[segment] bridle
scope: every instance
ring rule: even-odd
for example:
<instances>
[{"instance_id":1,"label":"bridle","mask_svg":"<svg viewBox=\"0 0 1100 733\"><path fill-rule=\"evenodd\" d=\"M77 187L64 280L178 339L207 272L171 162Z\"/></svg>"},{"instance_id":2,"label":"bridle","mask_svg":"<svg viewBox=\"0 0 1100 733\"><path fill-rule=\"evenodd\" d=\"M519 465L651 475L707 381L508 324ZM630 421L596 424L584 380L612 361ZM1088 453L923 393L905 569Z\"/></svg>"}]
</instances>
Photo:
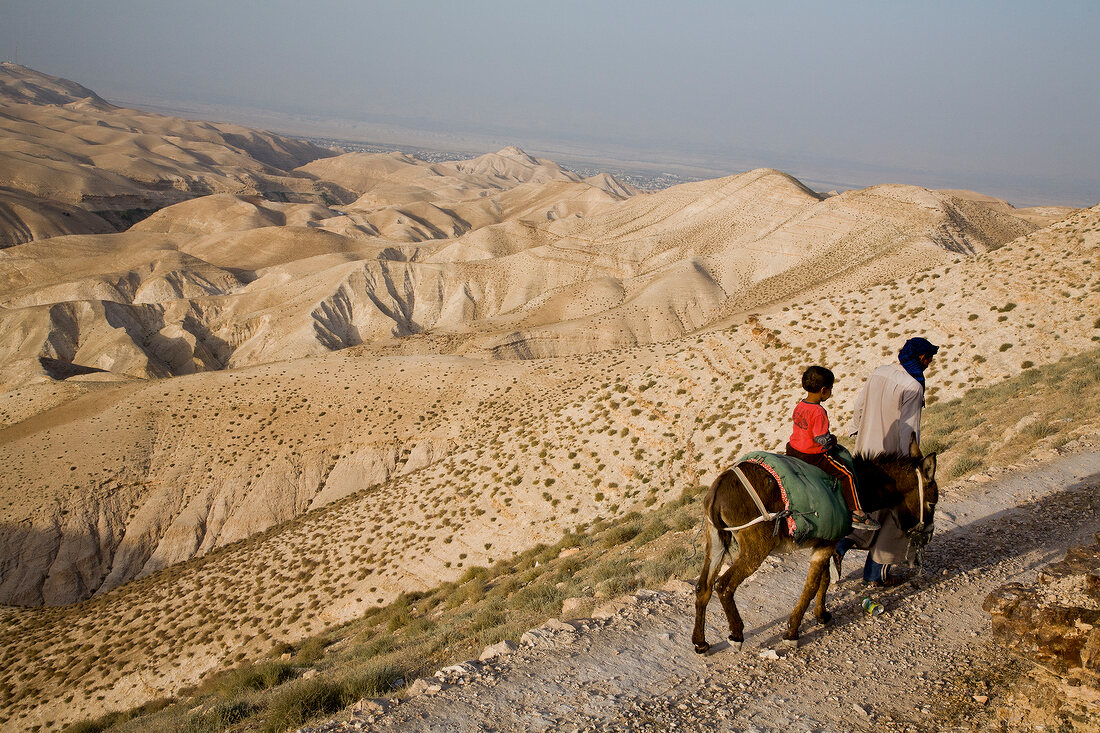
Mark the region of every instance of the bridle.
<instances>
[{"instance_id":1,"label":"bridle","mask_svg":"<svg viewBox=\"0 0 1100 733\"><path fill-rule=\"evenodd\" d=\"M926 524L925 519L925 495L923 474L918 466L915 470L918 485L919 501L919 522L907 531L908 545L906 552L906 559L909 565L921 571L924 547L930 542L934 529L933 520L930 515Z\"/></svg>"}]
</instances>

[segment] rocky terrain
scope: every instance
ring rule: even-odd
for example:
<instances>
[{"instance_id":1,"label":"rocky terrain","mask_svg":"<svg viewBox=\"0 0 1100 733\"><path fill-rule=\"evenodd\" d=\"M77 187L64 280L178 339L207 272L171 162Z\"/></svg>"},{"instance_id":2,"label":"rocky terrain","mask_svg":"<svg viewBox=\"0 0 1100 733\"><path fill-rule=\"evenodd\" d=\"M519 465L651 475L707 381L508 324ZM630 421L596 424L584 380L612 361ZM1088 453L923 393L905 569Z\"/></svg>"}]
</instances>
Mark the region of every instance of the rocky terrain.
<instances>
[{"instance_id":1,"label":"rocky terrain","mask_svg":"<svg viewBox=\"0 0 1100 733\"><path fill-rule=\"evenodd\" d=\"M45 728L175 695L224 669L385 608L407 593L438 587L586 526L656 510L709 480L740 452L783 445L800 373L809 362L828 365L839 379L830 414L842 426L863 379L912 335L923 334L944 349L930 378L929 407L1092 350L1100 338L1100 209L1019 209L979 194L888 184L834 196L817 194L782 172L768 168L645 194L604 175L585 178L512 147L466 161L427 162L401 154L334 154L267 134L116 109L82 87L7 64L1 70L10 211L0 208L0 235L17 244L0 251L0 600L5 664L0 675L0 726ZM1019 409L991 426L961 407L942 469L957 479L1009 460L1022 439L1063 447L1088 438L1094 426L1077 411L1096 394L1087 371L1038 400L1017 399ZM663 595L651 615L670 612L678 597ZM1066 424L1046 412L1060 404Z\"/></svg>"},{"instance_id":2,"label":"rocky terrain","mask_svg":"<svg viewBox=\"0 0 1100 733\"><path fill-rule=\"evenodd\" d=\"M1092 730L1100 719L1100 545L1071 547L1065 558L1042 569L1035 584L1009 583L990 594L983 606L992 615L994 636L1001 645L1029 662L1031 668L1006 698L1002 715L1011 725L1019 727L1040 726L1079 731Z\"/></svg>"},{"instance_id":3,"label":"rocky terrain","mask_svg":"<svg viewBox=\"0 0 1100 733\"><path fill-rule=\"evenodd\" d=\"M399 474L423 468L417 477L365 497L364 513L418 506L422 494L450 485L467 514L481 508L497 482L505 481L517 507L497 503L474 523L495 537L496 552L451 546L416 573L440 580L459 551L487 561L515 548L506 527L529 539L547 539L613 505L621 513L708 479L741 445L781 446L794 384L806 361L829 363L845 385L835 408L841 415L854 396L856 380L889 354L914 321L952 356L930 395L952 397L990 378L1015 373L1023 363L1046 363L1089 346L1097 332L1089 316L1095 309L1096 210L1088 210L973 260L942 266L891 284L791 305L671 345L556 359L493 362L460 356L379 355L371 346L346 348L325 357L195 374L169 382L122 380L101 371L24 386L0 397L10 490L4 544L13 563L0 581L4 600L24 604L65 603L236 541ZM115 350L126 329L107 329L96 347ZM419 527L393 530L428 549Z\"/></svg>"},{"instance_id":4,"label":"rocky terrain","mask_svg":"<svg viewBox=\"0 0 1100 733\"><path fill-rule=\"evenodd\" d=\"M1083 452L1012 466L955 486L938 510L936 539L928 549L924 573L893 589L867 589L859 582L863 553L856 553L831 596L835 622L826 629L812 622L796 651L779 645L788 612L804 581L808 556L804 553L771 558L737 593L747 621L745 648L734 653L724 641L705 656L695 655L689 643L695 595L691 582L675 582L661 590L644 590L598 607L591 618L552 621L525 634L516 645L487 649L483 657L439 670L431 677L412 681L402 697L364 700L338 720L302 729L311 733L342 731L598 731L607 730L872 731L997 730L1018 711L995 673L1009 673L1013 665L991 640L1003 634L981 607L985 596L1004 582L1034 577L1035 569L1077 544L1090 541L1100 518L1100 456L1094 443ZM1100 708L1093 697L1078 713L1079 730L1093 730L1100 719ZM715 600L707 635L721 640L727 625ZM884 615L868 618L859 604L868 595L886 606ZM1082 700L1096 693L1095 679L1073 688ZM1013 721L1008 730L1032 729Z\"/></svg>"}]
</instances>

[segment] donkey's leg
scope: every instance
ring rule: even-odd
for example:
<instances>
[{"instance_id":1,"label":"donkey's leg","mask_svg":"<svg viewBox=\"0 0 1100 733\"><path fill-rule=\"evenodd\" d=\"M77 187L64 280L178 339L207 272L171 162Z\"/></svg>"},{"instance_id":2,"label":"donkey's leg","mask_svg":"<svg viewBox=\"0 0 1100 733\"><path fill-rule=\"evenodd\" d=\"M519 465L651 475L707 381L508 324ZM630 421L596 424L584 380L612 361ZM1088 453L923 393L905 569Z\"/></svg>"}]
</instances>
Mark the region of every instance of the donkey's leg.
<instances>
[{"instance_id":1,"label":"donkey's leg","mask_svg":"<svg viewBox=\"0 0 1100 733\"><path fill-rule=\"evenodd\" d=\"M827 575L827 569L831 556L831 550L829 546L815 548L812 557L807 579L800 597L788 621L788 629L783 638L788 642L796 642L799 637L799 627L805 612L811 600L818 592L822 582L821 577L823 573Z\"/></svg>"},{"instance_id":2,"label":"donkey's leg","mask_svg":"<svg viewBox=\"0 0 1100 733\"><path fill-rule=\"evenodd\" d=\"M823 624L829 624L832 620L832 614L826 609L825 600L827 591L831 583L831 577L826 564L826 571L822 573L817 593L814 615ZM830 562L832 557L832 552L835 552L835 545L831 545Z\"/></svg>"},{"instance_id":3,"label":"donkey's leg","mask_svg":"<svg viewBox=\"0 0 1100 733\"><path fill-rule=\"evenodd\" d=\"M709 520L706 520L707 532L704 553L704 560L702 569L696 585L696 614L692 637L692 641L696 652L702 654L709 650L710 646L705 639L706 608L710 600L716 577L721 566L725 554L725 548L718 531Z\"/></svg>"},{"instance_id":4,"label":"donkey's leg","mask_svg":"<svg viewBox=\"0 0 1100 733\"><path fill-rule=\"evenodd\" d=\"M729 639L736 650L740 649L744 639L744 624L735 601L735 592L742 582L756 571L772 548L772 538L765 525L758 525L741 531L737 535L738 552L730 567L717 582L717 591L728 621L730 631Z\"/></svg>"}]
</instances>

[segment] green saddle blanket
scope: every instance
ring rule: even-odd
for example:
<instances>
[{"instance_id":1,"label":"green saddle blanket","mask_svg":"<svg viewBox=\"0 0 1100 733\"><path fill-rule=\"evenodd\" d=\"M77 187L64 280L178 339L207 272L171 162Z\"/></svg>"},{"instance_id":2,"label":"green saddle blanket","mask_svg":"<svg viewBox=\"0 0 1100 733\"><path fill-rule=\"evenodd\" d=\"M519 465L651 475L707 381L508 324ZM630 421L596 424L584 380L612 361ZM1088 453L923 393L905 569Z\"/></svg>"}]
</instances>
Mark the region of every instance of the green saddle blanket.
<instances>
[{"instance_id":1,"label":"green saddle blanket","mask_svg":"<svg viewBox=\"0 0 1100 733\"><path fill-rule=\"evenodd\" d=\"M758 464L767 469L779 485L786 507L792 514L786 519L788 532L797 543L813 538L834 541L839 540L851 533L851 513L843 497L838 480L815 466L793 457L760 451L754 451L744 455L737 463L750 462ZM851 470L853 466L852 455L844 448L838 445L831 453Z\"/></svg>"}]
</instances>

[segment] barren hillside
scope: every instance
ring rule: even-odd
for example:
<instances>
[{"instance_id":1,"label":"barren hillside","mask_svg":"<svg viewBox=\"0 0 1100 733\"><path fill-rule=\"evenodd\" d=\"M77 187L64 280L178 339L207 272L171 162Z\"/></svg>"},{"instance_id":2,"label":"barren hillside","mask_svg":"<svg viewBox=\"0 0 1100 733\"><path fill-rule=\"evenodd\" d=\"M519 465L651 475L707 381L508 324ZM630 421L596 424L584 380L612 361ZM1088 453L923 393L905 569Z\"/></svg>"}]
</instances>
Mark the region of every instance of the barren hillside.
<instances>
[{"instance_id":1,"label":"barren hillside","mask_svg":"<svg viewBox=\"0 0 1100 733\"><path fill-rule=\"evenodd\" d=\"M217 192L264 195L285 200L319 201L340 195L304 175L289 171L311 161L334 153L300 141L232 125L190 121L115 107L81 85L4 61L0 68L0 189L15 200L0 207L0 247L66 233L97 233L111 227L122 228L165 205ZM72 207L86 212L74 217Z\"/></svg>"},{"instance_id":2,"label":"barren hillside","mask_svg":"<svg viewBox=\"0 0 1100 733\"><path fill-rule=\"evenodd\" d=\"M889 356L905 334L919 331L943 346L929 399L953 397L976 385L1091 347L1096 338L1098 230L1100 210L1091 209L984 255L959 260L898 281L753 316L737 326L657 346L584 356L505 363L458 357L377 357L361 346L331 356L144 384L95 383L95 375L59 383L58 407L18 421L20 405L44 399L37 385L3 395L12 424L1 435L19 491L10 495L8 556L20 558L19 572L5 575L5 591L25 602L71 598L207 551L204 559L171 566L63 611L19 611L23 633L12 657L38 659L42 686L55 670L72 669L72 653L108 629L122 629L83 674L66 676L75 715L132 704L198 679L207 669L261 653L276 639L291 639L352 618L410 588L424 588L558 535L578 524L653 506L710 479L724 463L747 448L781 445L799 372L807 362L828 363L839 376L834 419L841 422L864 374ZM42 720L44 700L12 670L14 714ZM277 526L301 509L316 509Z\"/></svg>"},{"instance_id":3,"label":"barren hillside","mask_svg":"<svg viewBox=\"0 0 1100 733\"><path fill-rule=\"evenodd\" d=\"M738 590L737 601L747 623L744 649L735 652L724 639L729 627L714 598L706 632L716 645L705 657L694 653L689 642L694 614L694 583L680 579L611 598L568 597L568 611L547 603L549 619L511 637L517 648L489 646L498 656L478 660L479 647L450 663L425 670L398 690L375 690L332 720L310 722L304 733L350 733L354 731L607 731L827 731L890 732L1094 730L1100 715L1087 685L1080 685L1076 706L1042 691L1029 701L1013 689L1025 665L995 644L983 600L1005 582L1030 584L1037 570L1072 547L1092 544L1100 517L1100 456L1094 443L1067 456L1024 461L953 484L937 510L937 536L926 553L924 574L896 588L868 590L859 583L860 563L851 561L828 593L833 622L824 626L808 615L798 649L785 648L781 640L787 615L804 582L808 553L772 557ZM1065 592L1050 603L1053 608L1089 605L1086 593ZM349 654L333 651L335 665L316 664L333 676L350 666ZM859 605L869 595L887 610L869 619ZM627 556L651 556L660 552L649 542L632 546ZM311 681L287 682L281 699L287 699ZM547 562L546 576L578 555ZM191 720L213 719L206 705ZM690 530L678 534L686 546Z\"/></svg>"},{"instance_id":4,"label":"barren hillside","mask_svg":"<svg viewBox=\"0 0 1100 733\"><path fill-rule=\"evenodd\" d=\"M1094 347L1100 336L1100 208L1021 210L979 194L888 184L821 197L781 171L766 168L643 194L605 175L585 179L513 147L455 163L431 164L406 155L335 154L265 133L116 109L79 85L5 63L0 69L0 243L0 284L0 594L4 664L0 671L0 727L46 727L176 694L210 673L382 608L406 592L432 588L583 527L657 509L709 480L740 452L781 447L801 372L810 362L829 366L839 377L830 415L842 427L864 377L916 333L942 346L927 392L930 405ZM1019 424L971 428L1003 433L993 445L960 442L943 466L961 476L1028 428ZM1074 379L1063 388L1086 404L1094 384Z\"/></svg>"},{"instance_id":5,"label":"barren hillside","mask_svg":"<svg viewBox=\"0 0 1100 733\"><path fill-rule=\"evenodd\" d=\"M0 361L0 378L7 387L51 376L43 359L129 378L159 377L322 355L336 349L400 338L405 351L527 358L581 353L669 340L726 317L819 288L833 293L890 280L966 253L982 252L1035 228L1019 217L912 187L878 187L821 201L784 173L762 170L623 200L579 181L524 182L496 195L448 208L426 203L361 210L352 205L340 211L314 204L285 204L221 194L169 206L123 234L51 238L0 252L1 329L12 345Z\"/></svg>"}]
</instances>

